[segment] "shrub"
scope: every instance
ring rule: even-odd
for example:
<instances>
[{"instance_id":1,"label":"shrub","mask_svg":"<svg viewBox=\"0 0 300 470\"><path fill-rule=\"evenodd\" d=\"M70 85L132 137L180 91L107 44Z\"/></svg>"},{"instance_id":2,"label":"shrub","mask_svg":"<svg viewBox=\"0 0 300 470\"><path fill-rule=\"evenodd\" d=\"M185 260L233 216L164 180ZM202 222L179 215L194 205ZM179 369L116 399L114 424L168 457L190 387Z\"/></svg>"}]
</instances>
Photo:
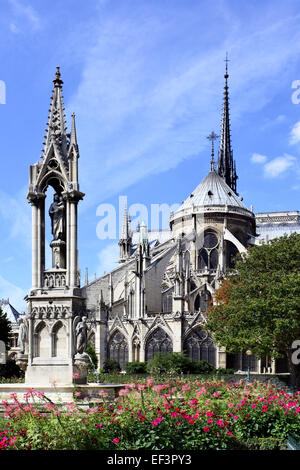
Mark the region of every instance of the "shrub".
<instances>
[{"instance_id":1,"label":"shrub","mask_svg":"<svg viewBox=\"0 0 300 470\"><path fill-rule=\"evenodd\" d=\"M234 374L235 370L231 368L218 368L216 371L217 374L219 375Z\"/></svg>"},{"instance_id":2,"label":"shrub","mask_svg":"<svg viewBox=\"0 0 300 470\"><path fill-rule=\"evenodd\" d=\"M186 373L190 371L191 366L191 362L185 353L173 352L168 353L157 353L153 359L147 363L147 371L151 373L158 374L171 374Z\"/></svg>"},{"instance_id":3,"label":"shrub","mask_svg":"<svg viewBox=\"0 0 300 470\"><path fill-rule=\"evenodd\" d=\"M136 362L128 362L126 365L126 373L129 374L133 374L146 373L147 371L147 364L144 362L134 361Z\"/></svg>"},{"instance_id":4,"label":"shrub","mask_svg":"<svg viewBox=\"0 0 300 470\"><path fill-rule=\"evenodd\" d=\"M8 379L14 377L20 378L24 376L23 372L16 363L16 362L10 359L5 363L7 364L0 364L0 378L3 378Z\"/></svg>"},{"instance_id":5,"label":"shrub","mask_svg":"<svg viewBox=\"0 0 300 470\"><path fill-rule=\"evenodd\" d=\"M116 371L120 371L121 369L119 362L116 360L110 359L108 359L104 361L103 368L104 372L107 373Z\"/></svg>"},{"instance_id":6,"label":"shrub","mask_svg":"<svg viewBox=\"0 0 300 470\"><path fill-rule=\"evenodd\" d=\"M209 374L215 371L216 370L215 367L206 361L205 360L201 360L199 361L191 362L191 365L190 372L196 374Z\"/></svg>"}]
</instances>

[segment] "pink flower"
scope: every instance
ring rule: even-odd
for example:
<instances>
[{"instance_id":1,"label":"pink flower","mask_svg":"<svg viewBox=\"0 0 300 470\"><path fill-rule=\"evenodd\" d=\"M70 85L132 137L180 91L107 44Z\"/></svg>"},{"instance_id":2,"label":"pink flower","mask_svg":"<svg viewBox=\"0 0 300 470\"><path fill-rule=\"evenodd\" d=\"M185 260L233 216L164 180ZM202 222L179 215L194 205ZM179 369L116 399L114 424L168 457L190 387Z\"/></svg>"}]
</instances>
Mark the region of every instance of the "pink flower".
<instances>
[{"instance_id":1,"label":"pink flower","mask_svg":"<svg viewBox=\"0 0 300 470\"><path fill-rule=\"evenodd\" d=\"M116 445L117 444L120 442L119 438L114 438L112 442Z\"/></svg>"},{"instance_id":2,"label":"pink flower","mask_svg":"<svg viewBox=\"0 0 300 470\"><path fill-rule=\"evenodd\" d=\"M203 428L204 433L205 432L209 432L210 430L210 428L206 426L206 427Z\"/></svg>"}]
</instances>

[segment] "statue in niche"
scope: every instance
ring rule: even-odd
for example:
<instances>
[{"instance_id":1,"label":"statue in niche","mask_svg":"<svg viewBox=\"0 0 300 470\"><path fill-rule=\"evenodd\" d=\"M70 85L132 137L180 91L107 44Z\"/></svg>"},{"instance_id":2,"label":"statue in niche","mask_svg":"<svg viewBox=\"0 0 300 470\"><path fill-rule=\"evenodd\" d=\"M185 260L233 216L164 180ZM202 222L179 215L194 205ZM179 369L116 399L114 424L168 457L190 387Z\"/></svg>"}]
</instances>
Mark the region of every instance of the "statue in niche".
<instances>
[{"instance_id":1,"label":"statue in niche","mask_svg":"<svg viewBox=\"0 0 300 470\"><path fill-rule=\"evenodd\" d=\"M19 318L18 320L19 328L18 339L17 344L20 350L20 353L23 354L25 353L25 346L27 338L27 326L26 322L23 318Z\"/></svg>"},{"instance_id":2,"label":"statue in niche","mask_svg":"<svg viewBox=\"0 0 300 470\"><path fill-rule=\"evenodd\" d=\"M87 345L87 340L88 326L86 320L87 322L87 316L83 316L81 320L77 323L75 328L76 340L76 350L78 354L82 354L85 353Z\"/></svg>"},{"instance_id":3,"label":"statue in niche","mask_svg":"<svg viewBox=\"0 0 300 470\"><path fill-rule=\"evenodd\" d=\"M65 207L64 202L62 196L55 192L53 202L49 209L49 213L51 220L52 232L53 236L53 240L64 240L65 224Z\"/></svg>"}]
</instances>

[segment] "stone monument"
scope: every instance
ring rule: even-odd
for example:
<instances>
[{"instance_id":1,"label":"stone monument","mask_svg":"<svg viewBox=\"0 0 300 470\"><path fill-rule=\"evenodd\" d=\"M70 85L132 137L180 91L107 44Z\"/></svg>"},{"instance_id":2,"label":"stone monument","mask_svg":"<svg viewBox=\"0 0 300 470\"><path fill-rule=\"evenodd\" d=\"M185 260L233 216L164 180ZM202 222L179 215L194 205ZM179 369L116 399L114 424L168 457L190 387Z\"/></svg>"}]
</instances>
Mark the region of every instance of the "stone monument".
<instances>
[{"instance_id":1,"label":"stone monument","mask_svg":"<svg viewBox=\"0 0 300 470\"><path fill-rule=\"evenodd\" d=\"M77 243L77 205L84 195L79 189L78 174L78 163L79 153L76 135L75 118L73 113L71 133L67 133L63 103L61 73L57 66L51 104L42 157L40 161L30 167L30 176L28 200L32 207L32 287L26 299L27 305L26 319L21 321L20 327L18 363L25 369L25 383L32 386L56 384L65 386L73 384L74 378L80 368L80 383L86 383L87 371L87 360L85 352L87 336L86 317L82 317L84 299L81 295ZM50 244L52 251L52 266L47 269L45 265L45 208L46 192L50 185L55 192L49 211L53 239Z\"/></svg>"}]
</instances>

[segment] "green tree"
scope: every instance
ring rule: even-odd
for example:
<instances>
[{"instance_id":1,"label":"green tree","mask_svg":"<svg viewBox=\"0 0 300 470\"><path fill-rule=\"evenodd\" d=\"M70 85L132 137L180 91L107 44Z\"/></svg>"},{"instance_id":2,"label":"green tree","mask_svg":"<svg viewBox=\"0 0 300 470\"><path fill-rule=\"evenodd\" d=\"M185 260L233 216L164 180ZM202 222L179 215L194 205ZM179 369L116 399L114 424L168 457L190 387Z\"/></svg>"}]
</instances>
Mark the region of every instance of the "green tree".
<instances>
[{"instance_id":1,"label":"green tree","mask_svg":"<svg viewBox=\"0 0 300 470\"><path fill-rule=\"evenodd\" d=\"M279 358L282 350L287 354L292 385L300 387L300 366L297 362L297 351L293 342L300 339L300 234L295 233L272 240L268 243L249 248L247 256L237 259L235 270L231 270L216 293L216 305L208 308L208 318L207 329L214 334L215 339L220 345L225 346L228 352L239 352L245 348L250 349L260 358L267 354L275 358Z\"/></svg>"},{"instance_id":2,"label":"green tree","mask_svg":"<svg viewBox=\"0 0 300 470\"><path fill-rule=\"evenodd\" d=\"M0 305L0 340L4 342L7 348L9 344L9 338L11 330L11 324L7 317L6 313L3 312Z\"/></svg>"}]
</instances>

